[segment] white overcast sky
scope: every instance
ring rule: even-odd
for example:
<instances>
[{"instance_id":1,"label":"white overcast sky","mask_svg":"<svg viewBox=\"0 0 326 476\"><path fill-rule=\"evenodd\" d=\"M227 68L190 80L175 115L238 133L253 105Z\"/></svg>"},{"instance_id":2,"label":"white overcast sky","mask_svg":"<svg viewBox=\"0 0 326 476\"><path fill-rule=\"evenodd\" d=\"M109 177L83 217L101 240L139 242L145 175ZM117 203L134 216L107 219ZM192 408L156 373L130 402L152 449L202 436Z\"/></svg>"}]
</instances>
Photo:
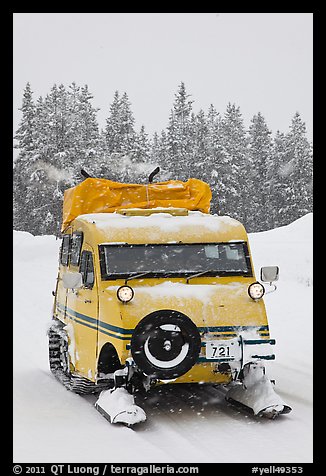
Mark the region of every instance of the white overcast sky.
<instances>
[{"instance_id":1,"label":"white overcast sky","mask_svg":"<svg viewBox=\"0 0 326 476\"><path fill-rule=\"evenodd\" d=\"M287 132L293 116L298 110L307 126L308 139L312 140L313 88L313 13L14 13L13 87L14 131L17 127L22 114L17 110L21 105L23 90L29 80L36 99L49 93L54 83L68 85L74 81L80 86L87 84L94 97L92 104L101 109L97 115L100 127L104 127L115 90L128 94L138 130L142 124L149 134L166 128L169 115L179 84L183 81L193 101L193 111L198 112L201 108L206 112L212 103L219 113L224 114L228 101L239 106L247 128L253 115L260 111L274 135L277 130Z\"/></svg>"}]
</instances>

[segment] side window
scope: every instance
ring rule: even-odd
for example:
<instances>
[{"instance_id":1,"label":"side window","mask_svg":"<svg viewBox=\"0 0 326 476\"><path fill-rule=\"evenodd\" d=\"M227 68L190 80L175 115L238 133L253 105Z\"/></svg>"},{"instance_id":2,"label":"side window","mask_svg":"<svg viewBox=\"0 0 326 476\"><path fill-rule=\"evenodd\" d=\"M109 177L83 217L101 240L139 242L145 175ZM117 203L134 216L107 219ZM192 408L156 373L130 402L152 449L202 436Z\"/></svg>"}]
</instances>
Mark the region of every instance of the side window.
<instances>
[{"instance_id":1,"label":"side window","mask_svg":"<svg viewBox=\"0 0 326 476\"><path fill-rule=\"evenodd\" d=\"M80 264L80 268L79 270L82 275L83 281L84 286L88 288L92 288L94 284L94 272L93 257L91 252L89 251L83 251L81 257Z\"/></svg>"},{"instance_id":2,"label":"side window","mask_svg":"<svg viewBox=\"0 0 326 476\"><path fill-rule=\"evenodd\" d=\"M62 240L60 258L60 262L63 266L67 266L69 261L70 249L70 235L68 234L66 235L64 235Z\"/></svg>"},{"instance_id":3,"label":"side window","mask_svg":"<svg viewBox=\"0 0 326 476\"><path fill-rule=\"evenodd\" d=\"M72 234L71 245L71 250L70 263L71 265L78 266L80 262L80 258L83 239L83 233L81 232L75 232Z\"/></svg>"}]
</instances>

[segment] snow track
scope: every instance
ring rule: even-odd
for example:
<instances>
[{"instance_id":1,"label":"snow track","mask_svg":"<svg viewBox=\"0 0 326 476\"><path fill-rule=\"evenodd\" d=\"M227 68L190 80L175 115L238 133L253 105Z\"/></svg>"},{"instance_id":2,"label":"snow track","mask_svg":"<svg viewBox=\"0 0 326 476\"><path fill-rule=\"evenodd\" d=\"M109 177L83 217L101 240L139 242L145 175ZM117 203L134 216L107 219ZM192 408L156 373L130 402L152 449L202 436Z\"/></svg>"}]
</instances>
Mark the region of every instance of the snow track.
<instances>
[{"instance_id":1,"label":"snow track","mask_svg":"<svg viewBox=\"0 0 326 476\"><path fill-rule=\"evenodd\" d=\"M94 408L97 395L80 396L66 390L49 371L46 330L51 318L52 296L56 277L59 242L52 236L34 237L28 233L14 232L14 449L14 462L39 463L143 462L178 463L220 462L295 463L312 461L312 217L310 214L284 228L249 235L257 275L261 265L280 265L280 278L277 291L265 296L272 339L276 339L276 361L268 364L269 377L276 379L276 390L293 408L293 412L272 421L245 414L226 402L222 390L210 385L167 385L153 389L144 397L136 395L136 403L144 409L148 419L133 430L121 425L111 425Z\"/></svg>"}]
</instances>

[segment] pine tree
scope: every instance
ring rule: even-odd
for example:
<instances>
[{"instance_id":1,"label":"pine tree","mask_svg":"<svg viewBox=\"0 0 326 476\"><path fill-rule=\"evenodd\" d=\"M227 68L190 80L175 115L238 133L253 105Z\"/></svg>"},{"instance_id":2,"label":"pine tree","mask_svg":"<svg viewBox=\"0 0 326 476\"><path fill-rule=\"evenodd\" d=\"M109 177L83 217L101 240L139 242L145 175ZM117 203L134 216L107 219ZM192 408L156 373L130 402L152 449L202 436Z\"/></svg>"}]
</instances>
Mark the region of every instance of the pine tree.
<instances>
[{"instance_id":1,"label":"pine tree","mask_svg":"<svg viewBox=\"0 0 326 476\"><path fill-rule=\"evenodd\" d=\"M229 215L238 220L246 224L248 211L247 207L247 192L245 188L246 183L246 179L247 139L240 108L229 103L221 123L220 129L221 141L220 159L221 163L220 168L220 182L222 185L220 192L220 201L221 213Z\"/></svg>"},{"instance_id":2,"label":"pine tree","mask_svg":"<svg viewBox=\"0 0 326 476\"><path fill-rule=\"evenodd\" d=\"M76 121L78 125L78 134L75 135L75 141L77 148L75 145L75 170L77 166L77 172L79 173L80 169L87 169L90 174L97 176L99 167L98 155L99 139L99 129L96 115L98 110L93 107L91 103L93 96L89 91L87 84L83 87L82 87L78 96L78 121Z\"/></svg>"},{"instance_id":3,"label":"pine tree","mask_svg":"<svg viewBox=\"0 0 326 476\"><path fill-rule=\"evenodd\" d=\"M78 155L82 147L80 143L81 141L82 129L83 131L80 115L80 93L81 95L80 88L74 81L68 87L67 94L68 100L67 125L68 125L66 133L67 133L67 146L65 152L65 162L66 166L74 168L75 163L75 159L79 160L81 159ZM75 168L77 169L77 165Z\"/></svg>"},{"instance_id":4,"label":"pine tree","mask_svg":"<svg viewBox=\"0 0 326 476\"><path fill-rule=\"evenodd\" d=\"M159 165L160 169L159 180L162 181L171 180L176 178L170 157L169 152L167 133L163 129L160 136L155 134L152 142L151 155L151 162Z\"/></svg>"},{"instance_id":5,"label":"pine tree","mask_svg":"<svg viewBox=\"0 0 326 476\"><path fill-rule=\"evenodd\" d=\"M36 159L42 158L43 160L46 155L47 157L48 137L48 121L45 104L42 96L40 96L36 102L35 115L35 148L38 155Z\"/></svg>"},{"instance_id":6,"label":"pine tree","mask_svg":"<svg viewBox=\"0 0 326 476\"><path fill-rule=\"evenodd\" d=\"M30 162L34 158L36 151L36 144L35 117L36 113L35 106L32 95L33 95L30 83L27 83L23 94L22 107L19 109L23 114L14 138L18 142L13 146L19 150L19 154L14 163L13 172L13 212L14 210L13 223L14 229L18 230L29 231L29 217L26 213L26 205L29 199L28 194L28 185L26 177L26 172Z\"/></svg>"},{"instance_id":7,"label":"pine tree","mask_svg":"<svg viewBox=\"0 0 326 476\"><path fill-rule=\"evenodd\" d=\"M17 142L14 147L25 153L33 152L35 148L35 106L32 95L33 95L29 81L25 88L23 95L22 107L18 109L22 112L22 117L14 138Z\"/></svg>"},{"instance_id":8,"label":"pine tree","mask_svg":"<svg viewBox=\"0 0 326 476\"><path fill-rule=\"evenodd\" d=\"M108 150L107 142L107 138L105 129L101 129L99 133L99 137L97 147L97 161L96 159L97 167L96 176L102 178L114 180L114 178L110 169L109 161L110 157Z\"/></svg>"},{"instance_id":9,"label":"pine tree","mask_svg":"<svg viewBox=\"0 0 326 476\"><path fill-rule=\"evenodd\" d=\"M14 189L17 196L14 200L15 210L21 210L22 217L21 221L23 229L35 234L57 234L60 227L62 210L62 203L64 190L80 181L80 171L82 167L96 170L97 149L99 137L96 113L90 102L92 98L87 86L80 88L73 82L68 91L63 85L54 85L44 99L40 97L34 108L33 130L34 138L33 150L20 140L23 122L16 135L22 148L15 167L18 178L14 184ZM18 197L23 192L24 201L19 208ZM16 219L15 224L16 230L18 225Z\"/></svg>"},{"instance_id":10,"label":"pine tree","mask_svg":"<svg viewBox=\"0 0 326 476\"><path fill-rule=\"evenodd\" d=\"M136 132L135 134L134 126L135 120L131 108L131 104L129 100L128 96L126 92L124 92L121 99L120 104L120 135L122 138L122 144L121 151L124 156L128 156L132 161L135 148Z\"/></svg>"},{"instance_id":11,"label":"pine tree","mask_svg":"<svg viewBox=\"0 0 326 476\"><path fill-rule=\"evenodd\" d=\"M287 162L283 167L281 171L286 182L287 186L285 190L287 201L283 214L286 218L287 224L312 211L312 147L306 137L306 128L305 124L302 120L298 111L294 116L291 123L289 132L286 136L286 154Z\"/></svg>"},{"instance_id":12,"label":"pine tree","mask_svg":"<svg viewBox=\"0 0 326 476\"><path fill-rule=\"evenodd\" d=\"M220 213L224 209L223 204L223 199L226 195L223 182L222 183L223 171L223 153L221 135L221 119L220 114L216 111L215 107L211 104L208 110L207 117L207 151L208 155L206 175L206 182L209 183L212 193L211 209L213 213Z\"/></svg>"},{"instance_id":13,"label":"pine tree","mask_svg":"<svg viewBox=\"0 0 326 476\"><path fill-rule=\"evenodd\" d=\"M134 128L134 119L129 99L126 92L120 97L117 90L114 95L113 101L110 107L110 114L106 121L106 130L105 128L107 157L106 161L109 171L110 176L115 180L125 182L130 176L131 172L130 167L135 158L136 152L136 134Z\"/></svg>"},{"instance_id":14,"label":"pine tree","mask_svg":"<svg viewBox=\"0 0 326 476\"><path fill-rule=\"evenodd\" d=\"M145 131L145 129L144 125L142 125L140 131L135 137L134 151L133 158L133 162L140 163L149 163L150 145L148 135Z\"/></svg>"},{"instance_id":15,"label":"pine tree","mask_svg":"<svg viewBox=\"0 0 326 476\"><path fill-rule=\"evenodd\" d=\"M156 162L160 163L160 139L158 133L155 131L151 140L150 141L150 158Z\"/></svg>"},{"instance_id":16,"label":"pine tree","mask_svg":"<svg viewBox=\"0 0 326 476\"><path fill-rule=\"evenodd\" d=\"M110 106L109 115L106 122L105 134L108 154L117 153L122 153L122 142L120 120L120 101L119 92L115 91L113 100Z\"/></svg>"},{"instance_id":17,"label":"pine tree","mask_svg":"<svg viewBox=\"0 0 326 476\"><path fill-rule=\"evenodd\" d=\"M95 154L98 141L99 133L99 129L97 121L96 114L99 109L95 109L90 102L93 97L93 95L89 92L87 84L81 88L81 92L79 98L80 107L79 108L80 121L81 125L80 133L81 137L81 146L84 150L86 155Z\"/></svg>"},{"instance_id":18,"label":"pine tree","mask_svg":"<svg viewBox=\"0 0 326 476\"><path fill-rule=\"evenodd\" d=\"M175 100L170 115L167 129L168 153L170 158L170 162L173 169L175 178L181 180L187 180L191 171L191 162L190 158L192 153L191 145L193 140L191 123L192 105L193 101L188 98L191 96L186 93L185 85L182 81L175 96Z\"/></svg>"},{"instance_id":19,"label":"pine tree","mask_svg":"<svg viewBox=\"0 0 326 476\"><path fill-rule=\"evenodd\" d=\"M34 162L29 164L28 173L28 195L32 198L29 202L29 211L30 223L34 234L58 234L60 222L63 192L63 186L59 187L58 171L62 170L63 158L66 158L66 152L69 148L69 137L67 133L69 120L68 113L69 108L67 92L65 88L62 84L58 86L55 84L52 88L49 94L45 97L44 101L40 98L37 104L38 151L37 158ZM43 128L42 133L39 132L41 127Z\"/></svg>"},{"instance_id":20,"label":"pine tree","mask_svg":"<svg viewBox=\"0 0 326 476\"><path fill-rule=\"evenodd\" d=\"M267 224L266 229L272 229L287 224L285 212L287 205L286 191L291 189L288 182L287 184L286 175L287 164L286 161L287 157L286 146L286 138L284 133L277 131L274 139L272 143L272 148L270 160L268 161L267 172L268 204Z\"/></svg>"},{"instance_id":21,"label":"pine tree","mask_svg":"<svg viewBox=\"0 0 326 476\"><path fill-rule=\"evenodd\" d=\"M205 181L210 182L210 171L211 169L208 162L208 127L206 117L204 112L201 108L197 115L192 114L191 121L191 129L192 141L191 154L189 154L189 159L192 164L191 170L191 174L195 176L200 178Z\"/></svg>"},{"instance_id":22,"label":"pine tree","mask_svg":"<svg viewBox=\"0 0 326 476\"><path fill-rule=\"evenodd\" d=\"M48 153L47 160L53 164L55 161L56 154L60 152L64 152L65 147L64 126L64 122L65 118L63 114L63 105L66 101L66 93L62 87L59 88L55 83L51 89L50 94L45 97L45 107L47 116L48 126L47 136L48 142Z\"/></svg>"},{"instance_id":23,"label":"pine tree","mask_svg":"<svg viewBox=\"0 0 326 476\"><path fill-rule=\"evenodd\" d=\"M249 130L248 152L246 164L247 171L245 175L246 179L247 205L248 212L252 210L252 213L247 213L247 227L248 231L262 231L267 229L268 225L269 201L267 182L267 178L268 166L271 154L271 132L268 128L264 118L260 112L252 118Z\"/></svg>"}]
</instances>

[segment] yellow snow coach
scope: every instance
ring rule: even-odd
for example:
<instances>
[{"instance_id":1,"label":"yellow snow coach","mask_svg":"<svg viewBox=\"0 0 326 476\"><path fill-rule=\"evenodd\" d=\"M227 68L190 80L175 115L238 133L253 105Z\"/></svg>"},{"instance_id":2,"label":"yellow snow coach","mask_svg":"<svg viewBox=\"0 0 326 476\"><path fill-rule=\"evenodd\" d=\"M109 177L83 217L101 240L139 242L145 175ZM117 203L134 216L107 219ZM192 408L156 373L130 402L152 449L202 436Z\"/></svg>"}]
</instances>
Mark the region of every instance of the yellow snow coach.
<instances>
[{"instance_id":1,"label":"yellow snow coach","mask_svg":"<svg viewBox=\"0 0 326 476\"><path fill-rule=\"evenodd\" d=\"M63 209L62 239L51 326L48 331L50 370L68 389L81 394L101 392L95 406L110 422L131 425L146 420L145 412L135 404L133 395L138 390L148 391L154 386L169 383L210 383L228 385L227 400L250 408L254 414L271 418L291 410L276 393L265 372L265 361L274 359L273 347L276 342L270 336L263 296L265 287L255 277L247 234L243 225L230 217L209 214L211 192L208 184L194 178L184 182L174 180L143 184L126 184L88 177L81 183L65 191ZM277 266L261 268L260 281L271 283L279 278Z\"/></svg>"}]
</instances>

